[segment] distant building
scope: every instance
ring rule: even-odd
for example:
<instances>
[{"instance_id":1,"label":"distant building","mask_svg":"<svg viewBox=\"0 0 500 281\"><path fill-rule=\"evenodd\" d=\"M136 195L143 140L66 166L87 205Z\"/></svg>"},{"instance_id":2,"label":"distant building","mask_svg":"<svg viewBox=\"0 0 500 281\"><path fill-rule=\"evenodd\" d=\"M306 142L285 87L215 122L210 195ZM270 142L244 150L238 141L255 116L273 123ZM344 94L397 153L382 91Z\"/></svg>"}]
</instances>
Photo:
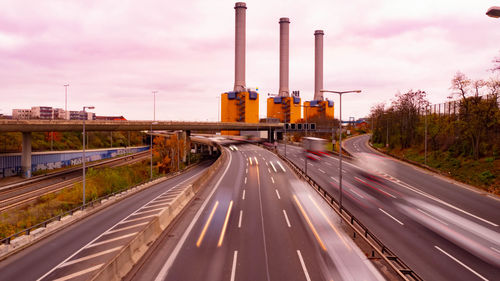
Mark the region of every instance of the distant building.
<instances>
[{"instance_id":1,"label":"distant building","mask_svg":"<svg viewBox=\"0 0 500 281\"><path fill-rule=\"evenodd\" d=\"M114 121L119 120L128 120L124 117L122 116L97 116L96 115L95 120L110 120Z\"/></svg>"},{"instance_id":2,"label":"distant building","mask_svg":"<svg viewBox=\"0 0 500 281\"><path fill-rule=\"evenodd\" d=\"M31 110L29 109L13 109L12 112L12 119L21 120L26 120L31 118Z\"/></svg>"},{"instance_id":3,"label":"distant building","mask_svg":"<svg viewBox=\"0 0 500 281\"><path fill-rule=\"evenodd\" d=\"M96 118L95 113L90 112L76 111L70 111L69 116L70 114L70 120L95 120ZM87 116L84 115L86 114Z\"/></svg>"},{"instance_id":4,"label":"distant building","mask_svg":"<svg viewBox=\"0 0 500 281\"><path fill-rule=\"evenodd\" d=\"M31 107L31 119L49 119L47 120L53 119L53 111L52 107L42 106Z\"/></svg>"},{"instance_id":5,"label":"distant building","mask_svg":"<svg viewBox=\"0 0 500 281\"><path fill-rule=\"evenodd\" d=\"M67 119L66 112L64 109L60 108L54 108L53 111L53 119Z\"/></svg>"}]
</instances>

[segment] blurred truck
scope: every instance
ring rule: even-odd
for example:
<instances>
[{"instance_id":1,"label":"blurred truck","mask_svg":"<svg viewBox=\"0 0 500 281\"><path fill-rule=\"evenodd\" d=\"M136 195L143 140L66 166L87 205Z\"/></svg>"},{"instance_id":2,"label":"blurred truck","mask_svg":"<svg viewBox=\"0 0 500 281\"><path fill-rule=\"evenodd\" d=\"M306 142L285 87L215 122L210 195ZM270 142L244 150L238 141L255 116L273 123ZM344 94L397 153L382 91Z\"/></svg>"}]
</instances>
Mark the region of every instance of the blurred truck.
<instances>
[{"instance_id":1,"label":"blurred truck","mask_svg":"<svg viewBox=\"0 0 500 281\"><path fill-rule=\"evenodd\" d=\"M324 139L312 137L304 137L306 138L302 138L302 146L307 157L313 160L319 160L319 158L314 156L323 156L325 153L325 145L326 141Z\"/></svg>"}]
</instances>

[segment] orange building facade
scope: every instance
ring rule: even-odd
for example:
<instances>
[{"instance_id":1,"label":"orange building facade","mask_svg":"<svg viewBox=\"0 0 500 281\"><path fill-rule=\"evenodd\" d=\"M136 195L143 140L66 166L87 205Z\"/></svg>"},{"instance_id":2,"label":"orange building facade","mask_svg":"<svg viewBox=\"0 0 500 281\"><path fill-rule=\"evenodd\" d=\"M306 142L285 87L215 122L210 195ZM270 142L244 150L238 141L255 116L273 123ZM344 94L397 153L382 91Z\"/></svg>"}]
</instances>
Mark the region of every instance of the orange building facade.
<instances>
[{"instance_id":1,"label":"orange building facade","mask_svg":"<svg viewBox=\"0 0 500 281\"><path fill-rule=\"evenodd\" d=\"M334 118L334 105L333 101L328 100L324 101L318 101L314 100L312 101L308 101L304 102L304 119L311 119L312 117L319 116L324 116L327 118Z\"/></svg>"},{"instance_id":2,"label":"orange building facade","mask_svg":"<svg viewBox=\"0 0 500 281\"><path fill-rule=\"evenodd\" d=\"M221 122L234 122L257 123L259 122L259 96L257 92L252 91L240 92L226 92L221 95ZM221 134L226 135L239 135L239 131L221 131Z\"/></svg>"},{"instance_id":3,"label":"orange building facade","mask_svg":"<svg viewBox=\"0 0 500 281\"><path fill-rule=\"evenodd\" d=\"M301 99L298 97L272 97L267 99L267 118L274 118L278 119L283 123L296 123L300 121L301 117Z\"/></svg>"}]
</instances>

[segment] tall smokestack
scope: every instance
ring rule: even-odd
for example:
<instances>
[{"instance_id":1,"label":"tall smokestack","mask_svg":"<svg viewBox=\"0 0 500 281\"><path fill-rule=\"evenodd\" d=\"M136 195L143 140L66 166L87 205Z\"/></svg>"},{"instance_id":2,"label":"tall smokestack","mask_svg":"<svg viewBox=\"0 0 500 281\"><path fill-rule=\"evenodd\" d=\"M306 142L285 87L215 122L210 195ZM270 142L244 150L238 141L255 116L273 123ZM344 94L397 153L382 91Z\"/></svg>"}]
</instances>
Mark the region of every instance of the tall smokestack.
<instances>
[{"instance_id":1,"label":"tall smokestack","mask_svg":"<svg viewBox=\"0 0 500 281\"><path fill-rule=\"evenodd\" d=\"M235 78L234 91L244 91L246 87L245 84L245 55L246 35L245 31L246 17L246 4L243 2L237 2L234 7L235 11Z\"/></svg>"},{"instance_id":2,"label":"tall smokestack","mask_svg":"<svg viewBox=\"0 0 500 281\"><path fill-rule=\"evenodd\" d=\"M323 38L324 34L323 30L316 30L314 34L315 36L315 85L314 100L323 100L323 93L319 91L323 89Z\"/></svg>"},{"instance_id":3,"label":"tall smokestack","mask_svg":"<svg viewBox=\"0 0 500 281\"><path fill-rule=\"evenodd\" d=\"M280 18L279 25L280 23L280 74L279 79L280 83L279 88L279 96L284 97L289 97L289 26L290 22L289 18Z\"/></svg>"}]
</instances>

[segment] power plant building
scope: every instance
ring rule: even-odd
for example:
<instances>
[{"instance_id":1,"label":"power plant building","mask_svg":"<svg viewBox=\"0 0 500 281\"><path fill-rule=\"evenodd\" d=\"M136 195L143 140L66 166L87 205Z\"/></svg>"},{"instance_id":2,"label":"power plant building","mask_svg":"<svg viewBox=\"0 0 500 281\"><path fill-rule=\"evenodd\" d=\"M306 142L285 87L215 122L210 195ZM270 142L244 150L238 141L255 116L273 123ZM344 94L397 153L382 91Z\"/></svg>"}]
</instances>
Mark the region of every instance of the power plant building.
<instances>
[{"instance_id":1,"label":"power plant building","mask_svg":"<svg viewBox=\"0 0 500 281\"><path fill-rule=\"evenodd\" d=\"M235 78L233 91L228 92L221 94L221 122L234 122L257 123L259 122L259 95L256 91L251 91L246 88L245 78L246 26L246 4L243 2L237 2L234 7L235 11ZM240 133L237 131L222 131L221 134L232 135L236 135Z\"/></svg>"},{"instance_id":2,"label":"power plant building","mask_svg":"<svg viewBox=\"0 0 500 281\"><path fill-rule=\"evenodd\" d=\"M290 22L289 18L280 18L279 24L280 26L279 62L279 89L277 97L271 97L267 99L267 117L279 119L283 123L295 123L301 120L301 98L297 95L290 96L289 85L289 28Z\"/></svg>"},{"instance_id":3,"label":"power plant building","mask_svg":"<svg viewBox=\"0 0 500 281\"><path fill-rule=\"evenodd\" d=\"M324 100L322 91L323 87L323 38L324 34L323 30L316 30L314 34L315 38L315 71L314 98L312 101L304 102L304 113L305 119L309 120L315 117L334 119L334 105L333 101Z\"/></svg>"}]
</instances>

